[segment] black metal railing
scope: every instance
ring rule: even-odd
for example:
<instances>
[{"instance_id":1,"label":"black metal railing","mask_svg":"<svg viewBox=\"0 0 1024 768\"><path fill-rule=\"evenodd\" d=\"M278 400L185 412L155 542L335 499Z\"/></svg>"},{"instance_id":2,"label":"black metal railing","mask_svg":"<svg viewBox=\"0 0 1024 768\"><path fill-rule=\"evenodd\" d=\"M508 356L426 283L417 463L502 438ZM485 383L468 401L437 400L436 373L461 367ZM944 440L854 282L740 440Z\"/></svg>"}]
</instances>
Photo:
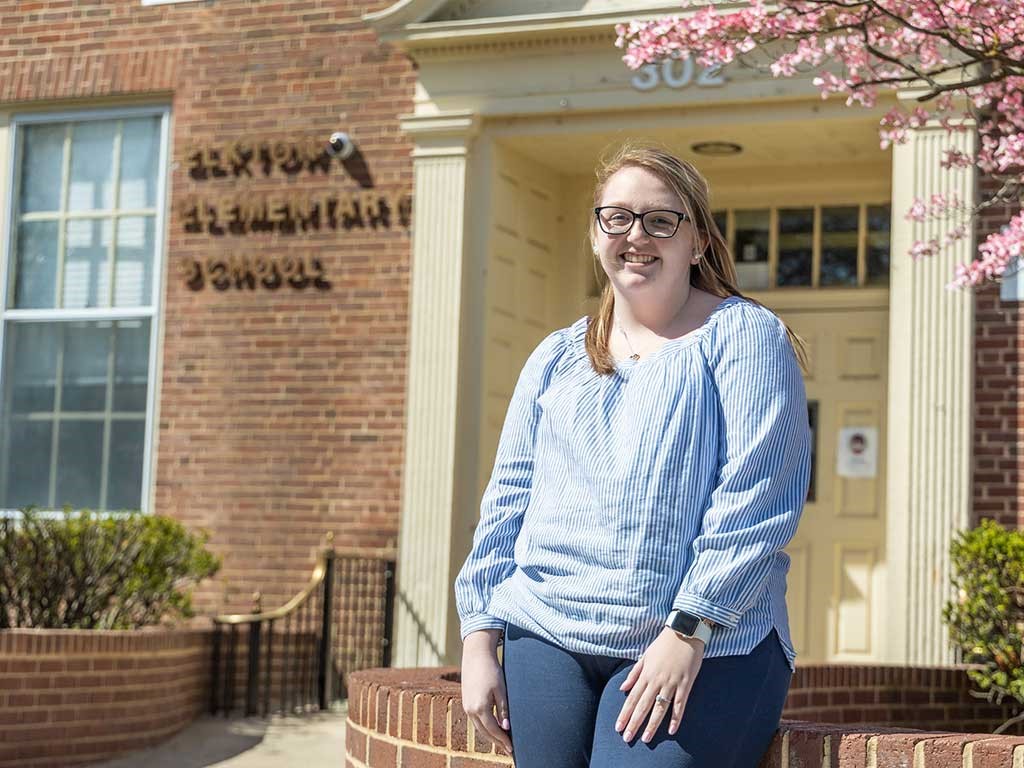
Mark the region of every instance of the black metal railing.
<instances>
[{"instance_id":1,"label":"black metal railing","mask_svg":"<svg viewBox=\"0 0 1024 768\"><path fill-rule=\"evenodd\" d=\"M345 697L347 673L359 669L390 665L395 563L392 559L339 555L330 546L320 553L308 584L283 607L263 613L259 593L255 593L252 613L221 615L214 618L210 712L229 715L240 711L246 715L294 714L327 709L333 700Z\"/></svg>"}]
</instances>

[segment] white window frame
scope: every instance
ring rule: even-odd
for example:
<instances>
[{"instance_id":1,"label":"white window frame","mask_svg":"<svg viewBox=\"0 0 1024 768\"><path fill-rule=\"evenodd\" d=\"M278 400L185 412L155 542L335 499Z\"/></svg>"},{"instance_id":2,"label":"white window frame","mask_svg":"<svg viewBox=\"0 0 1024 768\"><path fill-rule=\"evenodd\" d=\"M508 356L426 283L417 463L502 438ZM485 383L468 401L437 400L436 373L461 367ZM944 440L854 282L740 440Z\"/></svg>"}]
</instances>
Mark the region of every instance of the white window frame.
<instances>
[{"instance_id":1,"label":"white window frame","mask_svg":"<svg viewBox=\"0 0 1024 768\"><path fill-rule=\"evenodd\" d=\"M6 180L7 206L2 213L8 235L0 245L0 394L4 386L3 375L6 363L5 334L8 321L93 321L133 319L148 319L150 323L149 354L142 471L139 507L144 514L150 512L159 383L159 342L162 337L159 320L162 316L163 292L162 278L164 269L166 244L166 210L169 146L170 106L165 104L70 111L17 113L12 116L8 176ZM33 124L96 121L104 121L147 116L160 117L159 151L155 208L153 265L150 306L133 308L30 309L9 309L10 271L17 228L15 217L19 191L17 185L22 153L21 140L22 128ZM0 515L18 517L20 510L0 508ZM57 510L42 510L45 514Z\"/></svg>"}]
</instances>

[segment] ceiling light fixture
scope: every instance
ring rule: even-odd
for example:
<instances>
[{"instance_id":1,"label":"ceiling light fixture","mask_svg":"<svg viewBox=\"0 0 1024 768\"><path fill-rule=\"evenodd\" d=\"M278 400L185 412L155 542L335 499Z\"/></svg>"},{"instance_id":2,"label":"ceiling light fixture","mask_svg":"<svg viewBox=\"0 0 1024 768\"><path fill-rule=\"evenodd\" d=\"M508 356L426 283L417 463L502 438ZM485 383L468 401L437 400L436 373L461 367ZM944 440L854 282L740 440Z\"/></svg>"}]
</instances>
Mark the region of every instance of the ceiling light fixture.
<instances>
[{"instance_id":1,"label":"ceiling light fixture","mask_svg":"<svg viewBox=\"0 0 1024 768\"><path fill-rule=\"evenodd\" d=\"M712 156L726 156L740 154L742 151L742 146L736 143L720 141L708 141L704 142L699 142L691 145L690 150L697 154Z\"/></svg>"}]
</instances>

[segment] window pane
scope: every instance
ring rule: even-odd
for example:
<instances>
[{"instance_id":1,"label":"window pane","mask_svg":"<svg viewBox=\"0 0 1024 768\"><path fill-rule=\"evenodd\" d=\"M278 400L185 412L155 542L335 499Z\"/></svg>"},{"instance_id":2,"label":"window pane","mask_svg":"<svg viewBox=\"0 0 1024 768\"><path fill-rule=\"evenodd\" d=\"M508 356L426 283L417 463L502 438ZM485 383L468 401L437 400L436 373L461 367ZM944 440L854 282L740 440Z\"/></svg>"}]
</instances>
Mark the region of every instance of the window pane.
<instances>
[{"instance_id":1,"label":"window pane","mask_svg":"<svg viewBox=\"0 0 1024 768\"><path fill-rule=\"evenodd\" d=\"M779 209L779 258L777 278L777 286L808 286L812 285L813 227L814 212L812 208L804 209Z\"/></svg>"},{"instance_id":2,"label":"window pane","mask_svg":"<svg viewBox=\"0 0 1024 768\"><path fill-rule=\"evenodd\" d=\"M59 430L55 506L60 507L67 504L75 508L99 509L100 497L102 453L104 422L100 420L61 419Z\"/></svg>"},{"instance_id":3,"label":"window pane","mask_svg":"<svg viewBox=\"0 0 1024 768\"><path fill-rule=\"evenodd\" d=\"M739 288L752 290L769 288L769 277L768 260L770 225L770 212L766 210L737 210L734 217L736 266Z\"/></svg>"},{"instance_id":4,"label":"window pane","mask_svg":"<svg viewBox=\"0 0 1024 768\"><path fill-rule=\"evenodd\" d=\"M26 414L40 412L52 413L55 401L58 340L57 327L42 323L12 323L7 326L8 364L4 379L7 383L10 411L14 414Z\"/></svg>"},{"instance_id":5,"label":"window pane","mask_svg":"<svg viewBox=\"0 0 1024 768\"><path fill-rule=\"evenodd\" d=\"M23 158L22 162L19 207L21 212L55 212L60 210L60 195L62 180L62 164L65 127L62 123L54 125L34 125L26 126Z\"/></svg>"},{"instance_id":6,"label":"window pane","mask_svg":"<svg viewBox=\"0 0 1024 768\"><path fill-rule=\"evenodd\" d=\"M723 238L727 238L728 235L727 230L727 211L715 211L711 214L715 224Z\"/></svg>"},{"instance_id":7,"label":"window pane","mask_svg":"<svg viewBox=\"0 0 1024 768\"><path fill-rule=\"evenodd\" d=\"M52 507L67 503L75 507L138 508L142 500L143 455L147 428L151 322L148 318L93 321L61 321L57 311L52 321L6 322L0 383L0 495L7 506L32 503ZM13 221L10 308L64 309L149 307L153 302L157 255L156 214L159 192L162 115L142 116L19 126L16 212L36 215Z\"/></svg>"},{"instance_id":8,"label":"window pane","mask_svg":"<svg viewBox=\"0 0 1024 768\"><path fill-rule=\"evenodd\" d=\"M113 151L116 122L108 121L90 121L73 124L72 134L69 209L73 211L108 209L114 206L113 183Z\"/></svg>"},{"instance_id":9,"label":"window pane","mask_svg":"<svg viewBox=\"0 0 1024 768\"><path fill-rule=\"evenodd\" d=\"M807 496L805 501L812 502L816 500L816 479L817 473L816 469L817 451L818 425L818 419L819 401L812 400L807 403L808 411L808 415L811 437L810 447L811 451L810 456L810 476Z\"/></svg>"},{"instance_id":10,"label":"window pane","mask_svg":"<svg viewBox=\"0 0 1024 768\"><path fill-rule=\"evenodd\" d=\"M19 308L54 308L56 299L56 279L58 252L58 222L32 221L19 223L18 234L14 307Z\"/></svg>"},{"instance_id":11,"label":"window pane","mask_svg":"<svg viewBox=\"0 0 1024 768\"><path fill-rule=\"evenodd\" d=\"M867 210L868 220L867 247L867 284L884 285L889 284L890 253L891 241L890 230L891 208L888 204L883 206L869 206Z\"/></svg>"},{"instance_id":12,"label":"window pane","mask_svg":"<svg viewBox=\"0 0 1024 768\"><path fill-rule=\"evenodd\" d=\"M62 306L66 308L99 307L110 307L110 249L113 224L111 219L79 219L67 221L67 242Z\"/></svg>"},{"instance_id":13,"label":"window pane","mask_svg":"<svg viewBox=\"0 0 1024 768\"><path fill-rule=\"evenodd\" d=\"M859 215L859 208L855 206L822 208L822 258L820 280L821 286L857 286L857 262Z\"/></svg>"},{"instance_id":14,"label":"window pane","mask_svg":"<svg viewBox=\"0 0 1024 768\"><path fill-rule=\"evenodd\" d=\"M113 410L120 413L129 412L145 413L147 389L149 353L150 323L147 319L137 321L122 321L117 324L115 344L115 365L113 403Z\"/></svg>"},{"instance_id":15,"label":"window pane","mask_svg":"<svg viewBox=\"0 0 1024 768\"><path fill-rule=\"evenodd\" d=\"M44 420L10 419L5 443L6 465L4 474L5 486L1 491L3 508L16 509L31 505L49 507L49 481L51 458L52 421Z\"/></svg>"},{"instance_id":16,"label":"window pane","mask_svg":"<svg viewBox=\"0 0 1024 768\"><path fill-rule=\"evenodd\" d=\"M120 209L134 209L156 206L156 189L158 174L160 118L156 117L123 120L123 132L122 136L119 205Z\"/></svg>"},{"instance_id":17,"label":"window pane","mask_svg":"<svg viewBox=\"0 0 1024 768\"><path fill-rule=\"evenodd\" d=\"M109 354L112 331L111 322L101 323L69 323L64 326L64 347L61 408L62 412L98 412L102 414L105 410Z\"/></svg>"},{"instance_id":18,"label":"window pane","mask_svg":"<svg viewBox=\"0 0 1024 768\"><path fill-rule=\"evenodd\" d=\"M116 249L115 272L114 305L118 307L148 305L150 302L153 256L155 244L155 218L151 216L145 217L124 217L119 219Z\"/></svg>"},{"instance_id":19,"label":"window pane","mask_svg":"<svg viewBox=\"0 0 1024 768\"><path fill-rule=\"evenodd\" d=\"M106 510L139 509L141 502L145 423L142 419L113 421L111 429L110 458L108 473L108 485Z\"/></svg>"}]
</instances>

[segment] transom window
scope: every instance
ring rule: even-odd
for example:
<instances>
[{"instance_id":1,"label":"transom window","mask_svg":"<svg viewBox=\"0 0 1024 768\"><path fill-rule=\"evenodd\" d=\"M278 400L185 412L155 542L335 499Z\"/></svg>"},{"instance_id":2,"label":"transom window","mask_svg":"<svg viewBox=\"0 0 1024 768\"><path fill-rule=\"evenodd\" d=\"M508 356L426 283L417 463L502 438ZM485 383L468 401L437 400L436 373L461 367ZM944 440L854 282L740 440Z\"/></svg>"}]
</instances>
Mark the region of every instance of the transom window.
<instances>
[{"instance_id":1,"label":"transom window","mask_svg":"<svg viewBox=\"0 0 1024 768\"><path fill-rule=\"evenodd\" d=\"M743 290L763 290L777 288L881 287L889 284L891 206L887 203L861 203L841 205L817 205L720 210L713 214L735 257L739 287Z\"/></svg>"},{"instance_id":2,"label":"transom window","mask_svg":"<svg viewBox=\"0 0 1024 768\"><path fill-rule=\"evenodd\" d=\"M152 391L157 310L167 114L161 107L86 114L15 118L15 168L10 217L12 233L5 257L6 276L2 331L2 418L0 422L0 507L10 510L32 505L53 509L65 506L106 510L144 507L154 395Z\"/></svg>"}]
</instances>

